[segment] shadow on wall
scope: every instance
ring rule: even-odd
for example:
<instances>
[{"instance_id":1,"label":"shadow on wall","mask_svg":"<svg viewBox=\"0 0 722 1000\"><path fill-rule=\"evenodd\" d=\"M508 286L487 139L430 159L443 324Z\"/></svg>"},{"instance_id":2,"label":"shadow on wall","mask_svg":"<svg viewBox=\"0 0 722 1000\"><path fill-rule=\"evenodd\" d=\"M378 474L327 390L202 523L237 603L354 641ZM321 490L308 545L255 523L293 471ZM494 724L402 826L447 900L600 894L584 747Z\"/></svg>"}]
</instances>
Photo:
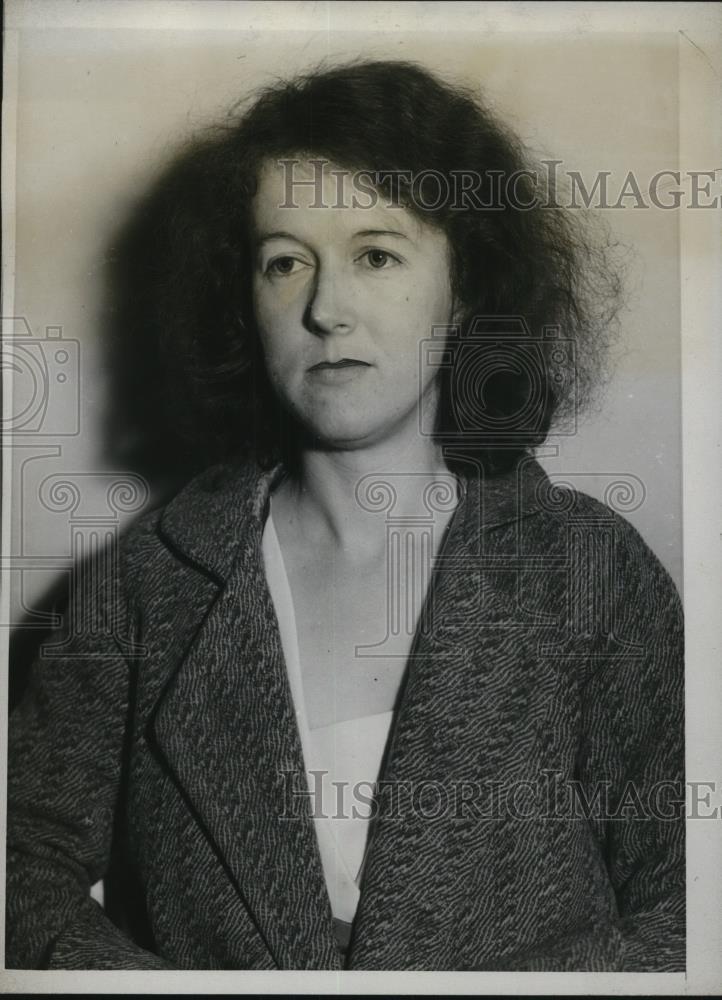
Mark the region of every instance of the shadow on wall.
<instances>
[{"instance_id":1,"label":"shadow on wall","mask_svg":"<svg viewBox=\"0 0 722 1000\"><path fill-rule=\"evenodd\" d=\"M103 327L100 332L104 367L109 374L105 424L101 433L106 467L139 474L149 483L152 507L164 503L190 478L216 458L200 440L192 441L182 429L182 391L161 352L165 315L157 282L168 277L170 221L183 213L186 228L192 229L193 214L204 209L198 200L197 169L209 144L198 143L177 157L142 197L109 242L105 255ZM27 685L30 668L53 629L37 625L38 615L58 617L68 603L70 574L61 574L23 619L17 622L10 636L9 705L11 711L20 700ZM74 574L80 573L82 567L74 567Z\"/></svg>"},{"instance_id":2,"label":"shadow on wall","mask_svg":"<svg viewBox=\"0 0 722 1000\"><path fill-rule=\"evenodd\" d=\"M212 143L197 142L176 159L139 203L112 241L107 253L105 277L107 322L103 334L104 351L111 374L105 434L108 461L111 467L135 472L145 477L159 503L168 498L190 477L215 460L200 432L194 441L192 407L183 384L182 347L175 349L169 335L178 318L178 298L190 291L183 270L187 258L198 255L198 246L186 249L177 244L198 240L198 220L204 211L205 189L199 176ZM191 293L202 286L194 273ZM207 332L195 326L198 338ZM193 301L187 311L199 309Z\"/></svg>"}]
</instances>

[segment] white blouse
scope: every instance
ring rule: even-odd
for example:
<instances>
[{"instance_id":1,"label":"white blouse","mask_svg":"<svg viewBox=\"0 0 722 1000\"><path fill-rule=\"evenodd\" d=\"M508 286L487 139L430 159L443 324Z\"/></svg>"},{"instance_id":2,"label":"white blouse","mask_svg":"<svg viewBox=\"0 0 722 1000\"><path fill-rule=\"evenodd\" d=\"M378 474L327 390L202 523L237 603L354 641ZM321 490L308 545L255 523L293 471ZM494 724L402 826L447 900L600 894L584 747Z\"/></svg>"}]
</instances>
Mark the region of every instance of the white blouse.
<instances>
[{"instance_id":1,"label":"white blouse","mask_svg":"<svg viewBox=\"0 0 722 1000\"><path fill-rule=\"evenodd\" d=\"M371 804L394 711L388 711L312 729L308 725L293 600L278 538L269 509L262 540L262 550L267 581L276 611L301 742L315 828L333 916L341 921L352 922L357 907L368 833Z\"/></svg>"}]
</instances>

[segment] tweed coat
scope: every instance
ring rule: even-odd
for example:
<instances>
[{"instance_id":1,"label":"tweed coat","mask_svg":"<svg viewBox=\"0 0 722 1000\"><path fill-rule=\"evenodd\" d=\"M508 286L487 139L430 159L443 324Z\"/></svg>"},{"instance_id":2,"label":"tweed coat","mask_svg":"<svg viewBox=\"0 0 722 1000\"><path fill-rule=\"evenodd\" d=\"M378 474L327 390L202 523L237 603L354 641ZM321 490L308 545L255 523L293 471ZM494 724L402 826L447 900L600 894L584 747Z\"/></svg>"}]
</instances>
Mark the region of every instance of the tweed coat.
<instances>
[{"instance_id":1,"label":"tweed coat","mask_svg":"<svg viewBox=\"0 0 722 1000\"><path fill-rule=\"evenodd\" d=\"M684 969L684 821L678 798L683 778L683 663L681 606L672 582L634 528L618 514L582 493L554 489L536 460L527 460L513 472L490 480L464 475L462 497L443 538L382 767L361 897L345 962L348 969L680 971ZM262 564L261 541L269 494L280 468L264 472L251 463L217 467L196 478L166 506L143 516L128 533L102 579L88 573L75 585L65 638L36 662L28 691L10 720L7 966L18 968L117 969L341 969L308 799L289 791L289 778L300 778L303 761L276 618ZM105 910L89 896L90 885L103 876L111 887L117 865L122 906Z\"/></svg>"}]
</instances>

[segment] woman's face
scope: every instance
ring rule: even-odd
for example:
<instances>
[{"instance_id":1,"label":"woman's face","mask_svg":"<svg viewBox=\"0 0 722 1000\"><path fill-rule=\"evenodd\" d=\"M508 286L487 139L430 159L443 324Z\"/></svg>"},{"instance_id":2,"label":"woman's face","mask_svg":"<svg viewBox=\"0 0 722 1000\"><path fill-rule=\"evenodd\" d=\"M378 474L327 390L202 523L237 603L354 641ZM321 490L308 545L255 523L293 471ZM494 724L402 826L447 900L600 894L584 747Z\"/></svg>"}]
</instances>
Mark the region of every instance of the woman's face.
<instances>
[{"instance_id":1,"label":"woman's face","mask_svg":"<svg viewBox=\"0 0 722 1000\"><path fill-rule=\"evenodd\" d=\"M419 434L419 406L425 408L424 427L432 427L438 392L435 369L421 365L420 342L432 335L432 326L452 322L450 250L446 235L420 221L406 209L389 207L381 196L373 207L362 207L372 199L353 205L353 182L346 172L331 176L329 165L324 170L321 198L315 184L299 185L298 180L320 180L320 168L304 160L294 161L291 198L285 166L269 161L261 171L253 208L255 265L253 283L255 315L270 381L286 406L317 438L331 446L358 449L401 434Z\"/></svg>"}]
</instances>

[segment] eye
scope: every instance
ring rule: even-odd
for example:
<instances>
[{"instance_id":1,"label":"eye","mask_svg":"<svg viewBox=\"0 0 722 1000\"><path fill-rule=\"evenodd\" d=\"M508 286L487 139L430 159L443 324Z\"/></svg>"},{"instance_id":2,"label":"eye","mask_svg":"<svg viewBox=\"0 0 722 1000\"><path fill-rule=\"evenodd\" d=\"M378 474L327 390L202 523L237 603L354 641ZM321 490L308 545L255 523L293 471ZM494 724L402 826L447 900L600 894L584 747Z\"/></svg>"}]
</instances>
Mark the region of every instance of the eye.
<instances>
[{"instance_id":1,"label":"eye","mask_svg":"<svg viewBox=\"0 0 722 1000\"><path fill-rule=\"evenodd\" d=\"M387 251L377 248L372 248L364 252L360 259L365 259L371 268L378 270L400 263L399 258Z\"/></svg>"},{"instance_id":2,"label":"eye","mask_svg":"<svg viewBox=\"0 0 722 1000\"><path fill-rule=\"evenodd\" d=\"M289 255L281 255L268 262L265 269L265 273L269 275L284 276L290 275L297 270L296 265L300 265L303 263L296 258Z\"/></svg>"}]
</instances>

